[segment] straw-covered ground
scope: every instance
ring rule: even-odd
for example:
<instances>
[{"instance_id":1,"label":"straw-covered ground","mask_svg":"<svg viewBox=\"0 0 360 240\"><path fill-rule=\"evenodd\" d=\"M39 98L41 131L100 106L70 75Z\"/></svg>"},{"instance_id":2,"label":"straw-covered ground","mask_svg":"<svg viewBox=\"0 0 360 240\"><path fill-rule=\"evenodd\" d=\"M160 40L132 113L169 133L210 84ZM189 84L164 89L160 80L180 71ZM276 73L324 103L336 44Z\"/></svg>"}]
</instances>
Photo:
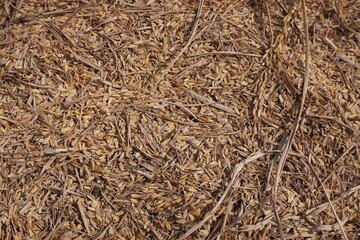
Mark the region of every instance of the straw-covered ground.
<instances>
[{"instance_id":1,"label":"straw-covered ground","mask_svg":"<svg viewBox=\"0 0 360 240\"><path fill-rule=\"evenodd\" d=\"M228 239L358 239L360 235L360 177L359 144L360 122L359 93L360 1L328 0L310 1L294 0L203 1L177 0L166 1L152 0L126 1L0 0L0 239Z\"/></svg>"}]
</instances>

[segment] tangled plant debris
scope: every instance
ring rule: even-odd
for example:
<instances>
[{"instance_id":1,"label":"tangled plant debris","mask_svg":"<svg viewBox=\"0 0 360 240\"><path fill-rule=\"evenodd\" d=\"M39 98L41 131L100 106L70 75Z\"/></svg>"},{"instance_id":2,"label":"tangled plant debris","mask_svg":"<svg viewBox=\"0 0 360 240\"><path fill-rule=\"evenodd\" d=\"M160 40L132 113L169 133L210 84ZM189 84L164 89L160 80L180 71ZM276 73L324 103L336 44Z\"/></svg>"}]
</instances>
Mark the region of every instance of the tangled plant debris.
<instances>
[{"instance_id":1,"label":"tangled plant debris","mask_svg":"<svg viewBox=\"0 0 360 240\"><path fill-rule=\"evenodd\" d=\"M359 82L360 31L358 11L359 1L290 1L278 0L262 1L198 0L164 1L154 0L124 1L2 0L0 7L0 239L272 239L356 239L360 237L360 176L359 135L360 131Z\"/></svg>"}]
</instances>

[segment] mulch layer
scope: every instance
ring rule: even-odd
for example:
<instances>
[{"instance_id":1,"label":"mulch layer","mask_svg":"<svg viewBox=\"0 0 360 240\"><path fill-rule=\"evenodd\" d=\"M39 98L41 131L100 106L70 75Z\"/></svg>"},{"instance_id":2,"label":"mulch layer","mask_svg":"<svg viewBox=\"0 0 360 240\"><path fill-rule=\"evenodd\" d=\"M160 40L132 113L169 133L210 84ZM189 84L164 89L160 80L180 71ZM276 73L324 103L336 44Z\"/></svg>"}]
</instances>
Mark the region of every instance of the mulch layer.
<instances>
[{"instance_id":1,"label":"mulch layer","mask_svg":"<svg viewBox=\"0 0 360 240\"><path fill-rule=\"evenodd\" d=\"M0 239L125 239L205 239L209 240L262 239L360 239L360 64L360 2L355 0L296 1L292 0L221 0L135 0L70 1L60 0L1 0L0 8Z\"/></svg>"}]
</instances>

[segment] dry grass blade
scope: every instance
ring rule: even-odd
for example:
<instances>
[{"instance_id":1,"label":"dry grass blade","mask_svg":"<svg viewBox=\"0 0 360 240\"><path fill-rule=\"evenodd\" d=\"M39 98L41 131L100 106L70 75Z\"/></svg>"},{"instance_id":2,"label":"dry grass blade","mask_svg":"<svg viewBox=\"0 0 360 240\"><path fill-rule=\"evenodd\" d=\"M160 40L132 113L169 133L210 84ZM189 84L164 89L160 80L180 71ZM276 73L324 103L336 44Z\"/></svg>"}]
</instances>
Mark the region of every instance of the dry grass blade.
<instances>
[{"instance_id":1,"label":"dry grass blade","mask_svg":"<svg viewBox=\"0 0 360 240\"><path fill-rule=\"evenodd\" d=\"M24 80L19 79L16 77L4 75L2 79L10 81L19 82L26 85L37 88L42 89L56 89L56 87L54 86L48 86L40 85L28 82Z\"/></svg>"},{"instance_id":2,"label":"dry grass blade","mask_svg":"<svg viewBox=\"0 0 360 240\"><path fill-rule=\"evenodd\" d=\"M313 228L314 230L319 231L328 231L343 230L343 227L342 227L347 221L347 219L343 220L338 222L338 223L330 225L318 225Z\"/></svg>"},{"instance_id":3,"label":"dry grass blade","mask_svg":"<svg viewBox=\"0 0 360 240\"><path fill-rule=\"evenodd\" d=\"M86 230L88 234L90 234L90 230L88 220L85 214L84 209L81 202L81 201L80 197L77 202L78 207L82 221Z\"/></svg>"},{"instance_id":4,"label":"dry grass blade","mask_svg":"<svg viewBox=\"0 0 360 240\"><path fill-rule=\"evenodd\" d=\"M324 211L329 205L331 203L328 201L323 203L306 210L305 215L307 217L313 217ZM346 197L355 192L360 191L360 185L358 185L356 186L351 188L341 194L337 197L331 200L331 201L333 204ZM292 216L290 216L283 218L287 220L289 219L294 220L299 220L304 216L294 215Z\"/></svg>"},{"instance_id":5,"label":"dry grass blade","mask_svg":"<svg viewBox=\"0 0 360 240\"><path fill-rule=\"evenodd\" d=\"M47 170L49 169L51 165L55 160L57 158L51 157L53 158L49 158L51 159L46 162L46 163L43 167L40 173L40 176Z\"/></svg>"},{"instance_id":6,"label":"dry grass blade","mask_svg":"<svg viewBox=\"0 0 360 240\"><path fill-rule=\"evenodd\" d=\"M210 104L210 106L216 107L217 108L221 110L231 114L233 115L237 115L235 111L232 109L222 104L217 103L214 101L199 94L191 90L187 90L186 93L190 96L200 101L205 103Z\"/></svg>"},{"instance_id":7,"label":"dry grass blade","mask_svg":"<svg viewBox=\"0 0 360 240\"><path fill-rule=\"evenodd\" d=\"M326 37L325 40L336 52L336 55L337 57L345 62L346 62L359 69L360 67L360 65L359 65L346 57L345 55L338 52L338 48L330 39Z\"/></svg>"},{"instance_id":8,"label":"dry grass blade","mask_svg":"<svg viewBox=\"0 0 360 240\"><path fill-rule=\"evenodd\" d=\"M255 224L251 225L247 225L240 227L240 231L253 231L265 226L266 225L271 221L274 216L274 214L272 213L270 214L266 216L265 216L263 220Z\"/></svg>"},{"instance_id":9,"label":"dry grass blade","mask_svg":"<svg viewBox=\"0 0 360 240\"><path fill-rule=\"evenodd\" d=\"M188 237L197 230L212 217L213 217L216 212L220 207L222 203L228 195L240 172L244 167L246 163L248 163L252 162L265 155L265 153L261 152L257 152L252 154L247 158L236 165L230 181L222 196L214 207L200 222L196 224L192 227L185 233L178 238L178 240L182 240L187 238Z\"/></svg>"},{"instance_id":10,"label":"dry grass blade","mask_svg":"<svg viewBox=\"0 0 360 240\"><path fill-rule=\"evenodd\" d=\"M312 208L307 210L306 213L307 216L314 216L318 214L323 211L329 206L330 202L329 201L322 204L316 206ZM355 192L360 191L360 185L358 185L356 186L351 188L346 191L336 198L332 200L331 199L331 203L335 203L345 197Z\"/></svg>"},{"instance_id":11,"label":"dry grass blade","mask_svg":"<svg viewBox=\"0 0 360 240\"><path fill-rule=\"evenodd\" d=\"M186 44L177 55L170 63L163 72L157 80L155 84L156 87L158 84L164 77L170 69L178 60L182 55L188 48L191 45L196 33L196 31L198 27L198 23L200 19L201 13L203 6L204 0L200 0L200 1L197 13L195 19L192 32L188 41Z\"/></svg>"},{"instance_id":12,"label":"dry grass blade","mask_svg":"<svg viewBox=\"0 0 360 240\"><path fill-rule=\"evenodd\" d=\"M104 238L107 232L112 225L108 225L96 238L96 240L99 240Z\"/></svg>"},{"instance_id":13,"label":"dry grass blade","mask_svg":"<svg viewBox=\"0 0 360 240\"><path fill-rule=\"evenodd\" d=\"M3 156L8 156L15 157L13 156L28 157L32 157L44 155L53 155L65 153L69 153L79 151L77 150L71 149L73 150L63 148L65 149L47 149L43 151L26 153L27 152L19 152L15 153L9 152L0 152L0 155ZM2 119L7 120L7 119L1 116L0 115L0 119Z\"/></svg>"},{"instance_id":14,"label":"dry grass blade","mask_svg":"<svg viewBox=\"0 0 360 240\"><path fill-rule=\"evenodd\" d=\"M198 119L198 117L190 110L184 106L182 104L165 100L161 100L153 99L152 100L148 100L140 102L136 102L129 105L127 106L134 106L142 104L158 102L159 103L171 104L180 107L182 109L191 116L195 119L199 120Z\"/></svg>"},{"instance_id":15,"label":"dry grass blade","mask_svg":"<svg viewBox=\"0 0 360 240\"><path fill-rule=\"evenodd\" d=\"M39 22L48 28L50 32L52 32L55 37L61 41L65 41L67 43L71 46L74 47L75 45L70 37L62 32L60 29L51 24L49 24L45 22L34 16L29 15L25 12L15 6L11 4L11 5L13 8L26 16Z\"/></svg>"},{"instance_id":16,"label":"dry grass blade","mask_svg":"<svg viewBox=\"0 0 360 240\"><path fill-rule=\"evenodd\" d=\"M75 9L75 11L73 11L73 12L64 22L61 26L60 29L64 28L66 25L67 24L75 17L75 15L85 8L87 5L85 4ZM72 10L71 8L70 10Z\"/></svg>"},{"instance_id":17,"label":"dry grass blade","mask_svg":"<svg viewBox=\"0 0 360 240\"><path fill-rule=\"evenodd\" d=\"M261 57L263 56L259 54L245 53L239 52L223 51L219 51L217 52L201 53L193 55L188 56L191 57L205 56L212 55L233 55L246 56Z\"/></svg>"},{"instance_id":18,"label":"dry grass blade","mask_svg":"<svg viewBox=\"0 0 360 240\"><path fill-rule=\"evenodd\" d=\"M101 66L96 65L98 64L93 63L90 61L79 55L74 51L70 49L70 51L75 58L79 60L80 60L80 62L84 63L84 64L97 70L101 70Z\"/></svg>"},{"instance_id":19,"label":"dry grass blade","mask_svg":"<svg viewBox=\"0 0 360 240\"><path fill-rule=\"evenodd\" d=\"M270 170L268 176L265 190L268 191L270 191L272 187L270 181L272 170L273 167L275 163L279 162L279 159L282 153L284 152L286 144L288 140L288 134L284 134L279 144L278 149L280 150L278 154L277 152L271 160Z\"/></svg>"},{"instance_id":20,"label":"dry grass blade","mask_svg":"<svg viewBox=\"0 0 360 240\"><path fill-rule=\"evenodd\" d=\"M351 128L352 127L342 122L334 117L330 116L324 116L312 114L307 114L306 117L319 118L330 120L331 120L348 129L353 132L353 133L358 135L359 134L358 131L355 130Z\"/></svg>"},{"instance_id":21,"label":"dry grass blade","mask_svg":"<svg viewBox=\"0 0 360 240\"><path fill-rule=\"evenodd\" d=\"M348 238L345 230L343 224L344 224L340 219L337 214L333 204L327 191L323 183L313 167L311 163L312 157L311 153L310 152L308 160L308 164L311 170L319 182L324 192L330 206L332 210L333 214L334 214L339 226L340 226L341 231L345 239L348 240Z\"/></svg>"},{"instance_id":22,"label":"dry grass blade","mask_svg":"<svg viewBox=\"0 0 360 240\"><path fill-rule=\"evenodd\" d=\"M309 77L309 65L310 61L309 38L308 26L306 10L306 5L305 0L302 0L303 14L303 19L305 26L305 41L306 53L305 72L301 100L297 115L283 151L280 157L279 161L275 180L273 188L273 200L272 198L273 209L278 227L281 240L285 240L281 222L277 209L277 193L278 187L281 177L282 171L289 153L291 147L295 137L296 132L300 124L302 113L304 106L307 93Z\"/></svg>"}]
</instances>

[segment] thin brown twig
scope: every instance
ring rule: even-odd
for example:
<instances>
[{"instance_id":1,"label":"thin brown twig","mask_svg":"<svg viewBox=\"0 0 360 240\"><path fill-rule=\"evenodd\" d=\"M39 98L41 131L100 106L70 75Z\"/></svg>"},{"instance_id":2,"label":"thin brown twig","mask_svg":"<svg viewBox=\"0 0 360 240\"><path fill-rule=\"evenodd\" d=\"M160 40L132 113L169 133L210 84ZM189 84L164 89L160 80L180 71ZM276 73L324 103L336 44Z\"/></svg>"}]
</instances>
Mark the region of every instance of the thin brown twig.
<instances>
[{"instance_id":1,"label":"thin brown twig","mask_svg":"<svg viewBox=\"0 0 360 240\"><path fill-rule=\"evenodd\" d=\"M81 6L76 9L75 10L65 21L59 28L60 29L64 28L66 25L67 24L75 17L75 15L85 8L88 5L85 5Z\"/></svg>"},{"instance_id":2,"label":"thin brown twig","mask_svg":"<svg viewBox=\"0 0 360 240\"><path fill-rule=\"evenodd\" d=\"M249 53L238 52L226 51L219 51L215 52L210 52L202 53L191 55L188 56L191 57L206 56L211 55L233 55L250 56L257 57L261 57L264 55Z\"/></svg>"},{"instance_id":3,"label":"thin brown twig","mask_svg":"<svg viewBox=\"0 0 360 240\"><path fill-rule=\"evenodd\" d=\"M339 156L332 164L332 166L334 166L341 160L349 153L354 149L356 149L356 147L360 144L354 144L352 145ZM323 182L325 184L333 175L338 169L339 171L339 168L335 168L326 178Z\"/></svg>"},{"instance_id":4,"label":"thin brown twig","mask_svg":"<svg viewBox=\"0 0 360 240\"><path fill-rule=\"evenodd\" d=\"M165 100L161 100L154 99L150 100L147 100L139 102L136 102L132 104L128 105L129 106L133 106L142 104L158 102L159 103L171 104L177 106L182 109L193 117L194 119L199 120L197 116L190 110L183 105L178 103L173 102Z\"/></svg>"},{"instance_id":5,"label":"thin brown twig","mask_svg":"<svg viewBox=\"0 0 360 240\"><path fill-rule=\"evenodd\" d=\"M359 65L346 57L344 54L338 52L338 48L330 39L326 37L325 39L324 37L325 42L326 42L335 50L335 54L337 57L345 62L346 62L359 69L360 67L360 65Z\"/></svg>"},{"instance_id":6,"label":"thin brown twig","mask_svg":"<svg viewBox=\"0 0 360 240\"><path fill-rule=\"evenodd\" d=\"M240 172L244 167L246 163L252 162L261 157L267 154L261 151L259 151L252 154L247 158L241 162L237 164L233 173L232 176L231 180L228 185L226 189L222 195L220 199L211 211L199 222L192 227L185 233L178 238L178 240L182 240L185 239L198 229L206 222L212 217L213 217L216 212L221 205L222 203L228 195L230 191L234 184L237 177Z\"/></svg>"},{"instance_id":7,"label":"thin brown twig","mask_svg":"<svg viewBox=\"0 0 360 240\"><path fill-rule=\"evenodd\" d=\"M158 79L154 85L157 86L159 82L160 82L170 69L177 61L188 48L191 44L195 36L198 25L200 18L201 13L204 1L205 0L200 0L199 6L198 9L193 27L192 32L188 41L187 44L183 47L179 53L171 62L163 72Z\"/></svg>"},{"instance_id":8,"label":"thin brown twig","mask_svg":"<svg viewBox=\"0 0 360 240\"><path fill-rule=\"evenodd\" d=\"M233 109L222 104L217 103L211 99L205 97L191 90L187 90L186 92L189 96L198 100L202 102L208 103L212 104L209 106L212 106L230 114L235 115L237 115L235 111Z\"/></svg>"},{"instance_id":9,"label":"thin brown twig","mask_svg":"<svg viewBox=\"0 0 360 240\"><path fill-rule=\"evenodd\" d=\"M323 203L318 205L312 208L307 210L306 213L307 216L314 216L320 213L328 207L329 203L330 202L325 202ZM356 186L351 188L342 193L337 197L331 200L332 203L335 203L345 197L350 195L352 193L358 191L360 191L360 185L358 185Z\"/></svg>"},{"instance_id":10,"label":"thin brown twig","mask_svg":"<svg viewBox=\"0 0 360 240\"><path fill-rule=\"evenodd\" d=\"M56 89L56 87L54 86L40 85L29 82L19 79L18 79L15 77L8 76L4 76L3 78L4 80L8 80L14 82L19 82L25 85L26 85L37 88L42 89Z\"/></svg>"},{"instance_id":11,"label":"thin brown twig","mask_svg":"<svg viewBox=\"0 0 360 240\"><path fill-rule=\"evenodd\" d=\"M88 222L88 218L87 220L84 210L84 208L83 207L80 199L78 199L77 203L81 218L82 218L82 221L86 230L88 234L90 234L90 230Z\"/></svg>"},{"instance_id":12,"label":"thin brown twig","mask_svg":"<svg viewBox=\"0 0 360 240\"><path fill-rule=\"evenodd\" d=\"M360 191L360 185L358 185L356 186L351 188L340 194L339 195L339 196L333 199L329 202L329 201L323 203L315 206L307 210L306 210L305 214L307 218L312 217L313 217L319 214L323 211L329 206L330 202L333 204L346 197L355 192ZM293 216L286 217L283 219L290 220L294 220L298 221L304 217L304 216L297 215L293 215Z\"/></svg>"},{"instance_id":13,"label":"thin brown twig","mask_svg":"<svg viewBox=\"0 0 360 240\"><path fill-rule=\"evenodd\" d=\"M308 159L308 164L311 170L312 171L319 182L323 190L331 208L339 225L343 235L345 239L346 240L348 240L348 238L341 220L340 219L337 214L333 204L327 191L323 183L313 167L311 163L312 156L310 152Z\"/></svg>"},{"instance_id":14,"label":"thin brown twig","mask_svg":"<svg viewBox=\"0 0 360 240\"><path fill-rule=\"evenodd\" d=\"M56 38L67 43L72 47L76 46L75 45L71 38L60 30L60 29L53 25L45 22L40 19L37 17L30 15L18 8L12 4L11 5L14 9L28 17L37 21L49 29L53 34Z\"/></svg>"},{"instance_id":15,"label":"thin brown twig","mask_svg":"<svg viewBox=\"0 0 360 240\"><path fill-rule=\"evenodd\" d=\"M97 70L101 70L101 66L97 65L98 64L93 63L90 61L79 55L74 51L71 49L69 49L69 50L75 58L79 60L86 65L93 68Z\"/></svg>"},{"instance_id":16,"label":"thin brown twig","mask_svg":"<svg viewBox=\"0 0 360 240\"><path fill-rule=\"evenodd\" d=\"M335 117L331 116L321 115L312 114L308 113L310 114L306 114L306 117L316 118L329 120L333 121L342 126L346 128L352 132L356 133L356 131L349 126L349 125L342 122ZM348 118L347 120L349 120Z\"/></svg>"},{"instance_id":17,"label":"thin brown twig","mask_svg":"<svg viewBox=\"0 0 360 240\"><path fill-rule=\"evenodd\" d=\"M278 226L280 237L283 240L285 239L284 234L282 227L281 220L278 213L276 204L277 200L277 193L278 187L281 177L282 171L289 153L291 147L295 137L296 132L300 125L300 121L301 119L307 93L309 78L309 67L310 59L309 40L308 21L307 23L306 5L305 0L302 0L303 14L303 18L305 26L305 41L306 53L305 72L302 92L302 96L300 106L295 120L287 142L282 153L280 157L274 185L273 190L273 197L272 202L275 219Z\"/></svg>"}]
</instances>

